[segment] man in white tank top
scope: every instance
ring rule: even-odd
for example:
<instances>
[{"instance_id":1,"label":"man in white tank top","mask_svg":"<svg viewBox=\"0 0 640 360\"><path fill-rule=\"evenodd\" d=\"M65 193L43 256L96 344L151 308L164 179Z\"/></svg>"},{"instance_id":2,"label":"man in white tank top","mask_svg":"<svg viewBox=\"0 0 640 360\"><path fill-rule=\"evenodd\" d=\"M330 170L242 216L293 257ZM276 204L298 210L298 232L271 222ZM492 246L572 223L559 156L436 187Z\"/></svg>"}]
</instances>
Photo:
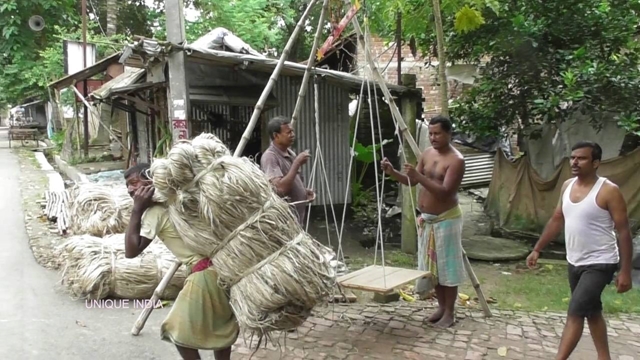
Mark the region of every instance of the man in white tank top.
<instances>
[{"instance_id":1,"label":"man in white tank top","mask_svg":"<svg viewBox=\"0 0 640 360\"><path fill-rule=\"evenodd\" d=\"M568 359L580 340L586 318L598 355L598 360L611 360L608 344L606 323L602 313L601 295L603 290L613 280L615 272L619 271L615 283L619 293L627 292L631 287L632 242L625 199L617 186L605 178L598 177L597 171L602 155L602 149L598 144L591 142L580 142L573 146L571 156L571 171L574 176L563 184L560 200L556 209L527 260L527 265L531 268L536 266L539 255L543 248L557 236L564 226L571 296L566 323L556 358L560 360Z\"/></svg>"}]
</instances>

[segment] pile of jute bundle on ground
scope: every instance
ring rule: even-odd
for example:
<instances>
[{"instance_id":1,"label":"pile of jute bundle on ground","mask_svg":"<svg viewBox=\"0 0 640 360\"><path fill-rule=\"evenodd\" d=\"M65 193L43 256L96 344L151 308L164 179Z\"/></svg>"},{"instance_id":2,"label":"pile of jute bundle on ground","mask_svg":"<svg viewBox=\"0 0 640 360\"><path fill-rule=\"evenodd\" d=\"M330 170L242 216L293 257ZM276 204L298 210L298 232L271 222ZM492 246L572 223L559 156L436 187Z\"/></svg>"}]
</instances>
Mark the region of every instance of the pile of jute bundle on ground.
<instances>
[{"instance_id":1,"label":"pile of jute bundle on ground","mask_svg":"<svg viewBox=\"0 0 640 360\"><path fill-rule=\"evenodd\" d=\"M295 328L304 322L316 305L327 301L335 286L335 275L329 262L334 252L309 236L299 225L288 204L276 195L264 174L256 165L246 158L232 157L223 143L212 134L202 134L191 141L183 141L173 146L166 159L154 160L150 170L155 189L154 200L168 204L170 218L187 245L201 255L210 257L222 287L230 290L230 302L240 326L247 330L263 335L271 331Z\"/></svg>"},{"instance_id":2,"label":"pile of jute bundle on ground","mask_svg":"<svg viewBox=\"0 0 640 360\"><path fill-rule=\"evenodd\" d=\"M99 238L88 235L73 236L56 248L56 254L61 258L63 271L61 283L74 299L86 299L95 300L110 297L130 299L149 299L163 277L169 269L177 260L164 244L156 239L144 252L134 259L126 259L124 249L124 234L115 234L103 238ZM166 300L174 300L182 288L187 275L186 268L181 267L162 294L161 299Z\"/></svg>"},{"instance_id":3,"label":"pile of jute bundle on ground","mask_svg":"<svg viewBox=\"0 0 640 360\"><path fill-rule=\"evenodd\" d=\"M72 232L77 235L83 234L87 234L95 236L104 236L110 234L125 233L131 213L133 202L124 185L110 186L86 183L74 186L70 191L70 202L69 218Z\"/></svg>"}]
</instances>

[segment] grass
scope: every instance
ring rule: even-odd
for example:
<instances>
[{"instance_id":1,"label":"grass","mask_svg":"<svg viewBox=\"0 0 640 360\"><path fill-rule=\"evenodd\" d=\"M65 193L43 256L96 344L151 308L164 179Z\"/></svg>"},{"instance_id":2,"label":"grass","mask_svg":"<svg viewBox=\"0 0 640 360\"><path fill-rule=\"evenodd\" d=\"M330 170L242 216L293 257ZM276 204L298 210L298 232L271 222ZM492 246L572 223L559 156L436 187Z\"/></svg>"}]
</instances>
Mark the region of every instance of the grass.
<instances>
[{"instance_id":1,"label":"grass","mask_svg":"<svg viewBox=\"0 0 640 360\"><path fill-rule=\"evenodd\" d=\"M533 270L527 269L523 262L493 264L486 262L473 262L472 265L485 296L493 299L492 307L507 310L566 312L570 296L570 292L567 277L567 267L565 262L561 261L541 260L540 266ZM611 314L622 313L640 313L640 290L635 288L624 294L618 294L613 283L604 290L602 298L605 313ZM417 263L415 256L408 255L398 251L385 251L385 265L390 266L408 268L415 268ZM373 264L373 256L361 255L347 259L347 265L354 270ZM460 292L475 298L475 292L469 280L460 288ZM378 256L377 265L381 265L381 260Z\"/></svg>"}]
</instances>

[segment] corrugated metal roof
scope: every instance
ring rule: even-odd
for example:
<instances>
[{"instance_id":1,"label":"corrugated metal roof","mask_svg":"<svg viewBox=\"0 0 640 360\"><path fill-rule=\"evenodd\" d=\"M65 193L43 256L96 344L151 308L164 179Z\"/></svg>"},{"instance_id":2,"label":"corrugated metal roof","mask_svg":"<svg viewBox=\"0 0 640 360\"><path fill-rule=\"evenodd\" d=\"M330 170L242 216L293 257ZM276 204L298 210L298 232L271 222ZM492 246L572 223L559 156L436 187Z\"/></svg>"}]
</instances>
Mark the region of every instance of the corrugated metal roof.
<instances>
[{"instance_id":1,"label":"corrugated metal roof","mask_svg":"<svg viewBox=\"0 0 640 360\"><path fill-rule=\"evenodd\" d=\"M187 48L189 58L199 58L212 63L232 65L240 65L250 70L254 70L268 73L272 73L279 61L278 59L254 57L254 56L229 52L195 48ZM319 76L330 81L339 86L354 91L359 91L365 78L343 72L332 70L320 69L313 67L311 73ZM281 71L281 76L303 76L307 66L297 63L286 61ZM421 90L388 83L386 85L390 92L397 94L406 93L411 93L421 97L422 93ZM381 90L377 84L379 92Z\"/></svg>"},{"instance_id":2,"label":"corrugated metal roof","mask_svg":"<svg viewBox=\"0 0 640 360\"><path fill-rule=\"evenodd\" d=\"M184 51L192 61L196 61L229 66L236 65L243 68L272 74L280 59L268 58L230 52L199 48L188 46L183 48L177 45L163 42L161 47L157 41L143 40L137 43L129 45L122 51L126 55L121 58L122 63L133 54L147 54L151 57L166 56L167 49ZM332 82L340 87L354 91L359 91L365 78L355 75L333 70L314 68L310 71L315 75ZM303 76L308 66L294 62L285 61L280 76ZM422 90L387 83L388 90L395 94L409 93L418 96L422 96Z\"/></svg>"},{"instance_id":3,"label":"corrugated metal roof","mask_svg":"<svg viewBox=\"0 0 640 360\"><path fill-rule=\"evenodd\" d=\"M461 188L478 187L489 185L491 181L493 171L495 155L490 153L476 153L472 154L467 154L464 156L466 169L461 184Z\"/></svg>"},{"instance_id":4,"label":"corrugated metal roof","mask_svg":"<svg viewBox=\"0 0 640 360\"><path fill-rule=\"evenodd\" d=\"M71 86L78 81L88 79L98 74L107 70L110 65L117 63L119 59L123 52L118 52L101 60L93 65L86 68L73 74L67 76L57 80L49 84L48 87L59 89L66 88Z\"/></svg>"},{"instance_id":5,"label":"corrugated metal roof","mask_svg":"<svg viewBox=\"0 0 640 360\"><path fill-rule=\"evenodd\" d=\"M90 94L90 96L100 100L104 99L109 98L111 93L121 88L129 86L137 82L145 75L146 71L142 69L126 67L124 73L104 84L98 89Z\"/></svg>"}]
</instances>

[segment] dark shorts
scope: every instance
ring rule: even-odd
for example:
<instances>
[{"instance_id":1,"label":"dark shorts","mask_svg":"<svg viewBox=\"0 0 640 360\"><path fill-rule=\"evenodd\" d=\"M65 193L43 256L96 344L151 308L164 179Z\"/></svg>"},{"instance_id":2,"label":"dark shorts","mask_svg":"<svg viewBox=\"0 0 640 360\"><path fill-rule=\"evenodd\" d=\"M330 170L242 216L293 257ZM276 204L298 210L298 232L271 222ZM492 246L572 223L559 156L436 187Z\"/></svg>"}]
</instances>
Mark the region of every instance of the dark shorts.
<instances>
[{"instance_id":1,"label":"dark shorts","mask_svg":"<svg viewBox=\"0 0 640 360\"><path fill-rule=\"evenodd\" d=\"M569 304L568 314L572 316L589 317L602 311L601 295L605 287L612 282L615 273L618 269L618 264L596 264L581 266L575 266L568 264L568 274L571 293L571 300Z\"/></svg>"}]
</instances>

